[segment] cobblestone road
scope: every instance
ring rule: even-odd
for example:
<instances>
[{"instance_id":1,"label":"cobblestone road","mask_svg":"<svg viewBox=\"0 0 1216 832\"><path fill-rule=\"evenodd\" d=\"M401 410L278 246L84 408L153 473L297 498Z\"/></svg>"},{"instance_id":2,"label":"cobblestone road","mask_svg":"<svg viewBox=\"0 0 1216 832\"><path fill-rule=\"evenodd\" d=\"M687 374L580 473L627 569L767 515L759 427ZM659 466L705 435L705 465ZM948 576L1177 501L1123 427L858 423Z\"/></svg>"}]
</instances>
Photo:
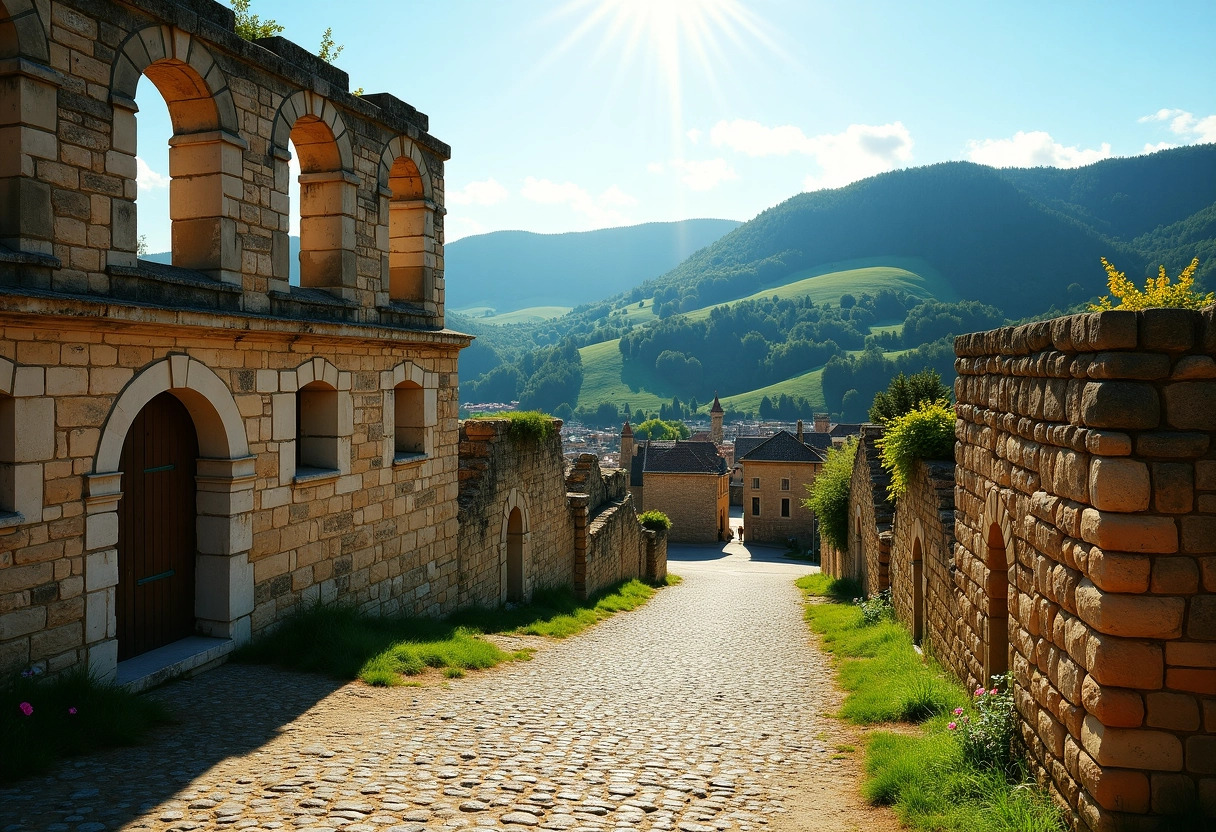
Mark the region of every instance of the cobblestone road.
<instances>
[{"instance_id":1,"label":"cobblestone road","mask_svg":"<svg viewBox=\"0 0 1216 832\"><path fill-rule=\"evenodd\" d=\"M685 583L662 591L642 610L616 616L589 632L538 652L534 660L471 675L443 687L374 689L258 667L228 666L153 693L169 703L183 721L148 745L71 761L52 776L0 792L0 830L116 830L268 829L359 832L430 832L465 827L488 830L678 830L685 832L773 829L891 829L887 812L866 808L856 794L856 765L848 730L826 716L839 705L826 658L810 645L793 579L808 569L731 544L724 549L673 546L671 567Z\"/></svg>"}]
</instances>

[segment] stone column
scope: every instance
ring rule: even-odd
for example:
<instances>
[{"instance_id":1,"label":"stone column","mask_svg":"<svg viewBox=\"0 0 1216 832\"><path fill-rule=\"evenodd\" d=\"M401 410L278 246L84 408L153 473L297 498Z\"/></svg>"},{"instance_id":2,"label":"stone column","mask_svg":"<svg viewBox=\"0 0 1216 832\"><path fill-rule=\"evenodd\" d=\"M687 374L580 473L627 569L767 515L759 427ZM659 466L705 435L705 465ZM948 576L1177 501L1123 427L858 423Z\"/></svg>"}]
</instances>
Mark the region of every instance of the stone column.
<instances>
[{"instance_id":1,"label":"stone column","mask_svg":"<svg viewBox=\"0 0 1216 832\"><path fill-rule=\"evenodd\" d=\"M85 513L86 511L84 570L86 600L84 641L90 672L102 680L111 681L116 677L118 651L116 609L116 589L119 578L117 542L119 534L118 504L121 497L121 472L86 475Z\"/></svg>"},{"instance_id":2,"label":"stone column","mask_svg":"<svg viewBox=\"0 0 1216 832\"><path fill-rule=\"evenodd\" d=\"M587 598L587 568L589 509L590 497L586 494L567 492L567 503L571 512L574 529L574 564L573 585L576 596L580 598Z\"/></svg>"},{"instance_id":3,"label":"stone column","mask_svg":"<svg viewBox=\"0 0 1216 832\"><path fill-rule=\"evenodd\" d=\"M0 60L0 131L0 146L6 149L0 156L0 244L14 251L47 255L53 255L54 228L50 185L35 178L38 160L58 161L57 118L57 95L60 76L54 70L20 57Z\"/></svg>"},{"instance_id":4,"label":"stone column","mask_svg":"<svg viewBox=\"0 0 1216 832\"><path fill-rule=\"evenodd\" d=\"M199 631L209 636L233 639L238 645L247 642L251 635L251 615L254 605L253 567L248 560L252 545L252 521L256 458L252 456L234 460L198 459L196 468L197 498L197 545L195 611Z\"/></svg>"}]
</instances>

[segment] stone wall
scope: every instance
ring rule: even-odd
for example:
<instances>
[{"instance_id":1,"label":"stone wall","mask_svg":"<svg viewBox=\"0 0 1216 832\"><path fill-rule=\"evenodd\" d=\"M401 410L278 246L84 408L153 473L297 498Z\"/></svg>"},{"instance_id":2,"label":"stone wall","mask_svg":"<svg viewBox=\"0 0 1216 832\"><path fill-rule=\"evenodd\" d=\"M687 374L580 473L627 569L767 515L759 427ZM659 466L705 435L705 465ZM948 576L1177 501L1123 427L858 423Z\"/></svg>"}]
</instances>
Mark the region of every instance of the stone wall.
<instances>
[{"instance_id":1,"label":"stone wall","mask_svg":"<svg viewBox=\"0 0 1216 832\"><path fill-rule=\"evenodd\" d=\"M907 490L896 502L890 560L892 600L898 619L908 627L916 641L935 657L940 664L961 678L965 676L965 665L957 638L958 612L954 575L954 463L950 461L923 461L918 461Z\"/></svg>"},{"instance_id":2,"label":"stone wall","mask_svg":"<svg viewBox=\"0 0 1216 832\"><path fill-rule=\"evenodd\" d=\"M518 510L522 524L522 595L517 600L528 600L536 589L571 586L574 573L575 532L568 503L560 433L561 422L555 419L553 432L542 439L511 434L511 422L504 419L466 420L460 424L459 521L460 604L496 605L508 601L508 538L511 513Z\"/></svg>"},{"instance_id":3,"label":"stone wall","mask_svg":"<svg viewBox=\"0 0 1216 832\"><path fill-rule=\"evenodd\" d=\"M643 509L663 511L673 522L668 538L673 542L710 543L719 540L719 523L724 529L729 520L729 500L728 477L711 474L682 474L650 472L646 474Z\"/></svg>"},{"instance_id":4,"label":"stone wall","mask_svg":"<svg viewBox=\"0 0 1216 832\"><path fill-rule=\"evenodd\" d=\"M586 598L619 581L637 577L647 577L648 534L638 521L632 497L628 489L628 472L621 468L608 473L602 472L595 454L583 453L569 471L566 480L575 533L573 586L577 595ZM662 560L664 575L666 559L664 546Z\"/></svg>"},{"instance_id":5,"label":"stone wall","mask_svg":"<svg viewBox=\"0 0 1216 832\"><path fill-rule=\"evenodd\" d=\"M801 462L762 462L743 460L743 516L746 541L750 543L768 543L783 546L794 539L800 547L807 548L813 544L816 526L814 513L801 504L807 493L804 485L813 482L821 467L821 463ZM753 498L760 498L760 515L753 514ZM787 501L788 516L782 516L782 501ZM759 488L752 487L758 479Z\"/></svg>"},{"instance_id":6,"label":"stone wall","mask_svg":"<svg viewBox=\"0 0 1216 832\"><path fill-rule=\"evenodd\" d=\"M855 457L850 488L850 520L847 552L841 553L841 570L834 576L855 578L860 581L867 595L872 595L891 586L889 561L893 536L892 527L894 508L887 494L891 476L881 467L879 451L876 443L883 433L882 425L866 424L862 426Z\"/></svg>"},{"instance_id":7,"label":"stone wall","mask_svg":"<svg viewBox=\"0 0 1216 832\"><path fill-rule=\"evenodd\" d=\"M1040 774L1085 822L1097 828L1140 828L1140 815L1178 810L1193 800L1216 818L1216 443L1216 307L1200 313L1186 310L1113 311L1068 317L958 338L958 564L961 575L961 637L971 656L968 676L974 681L1010 663L1026 741ZM1008 644L991 616L1003 613L1008 593Z\"/></svg>"}]
</instances>

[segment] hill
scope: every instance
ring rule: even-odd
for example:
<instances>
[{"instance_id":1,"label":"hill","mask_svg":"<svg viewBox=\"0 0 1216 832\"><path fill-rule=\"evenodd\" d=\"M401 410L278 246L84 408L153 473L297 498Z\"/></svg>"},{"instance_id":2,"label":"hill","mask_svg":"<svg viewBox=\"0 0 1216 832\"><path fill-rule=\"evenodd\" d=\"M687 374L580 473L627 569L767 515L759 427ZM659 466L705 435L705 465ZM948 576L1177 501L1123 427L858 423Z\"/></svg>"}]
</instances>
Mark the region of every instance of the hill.
<instances>
[{"instance_id":1,"label":"hill","mask_svg":"<svg viewBox=\"0 0 1216 832\"><path fill-rule=\"evenodd\" d=\"M701 248L707 246L741 224L734 220L694 219L680 222L654 223L626 227L559 234L541 234L519 231L502 231L462 238L445 246L445 279L448 308L458 311L476 307L490 307L497 315L530 307L577 306L621 292L668 271Z\"/></svg>"}]
</instances>

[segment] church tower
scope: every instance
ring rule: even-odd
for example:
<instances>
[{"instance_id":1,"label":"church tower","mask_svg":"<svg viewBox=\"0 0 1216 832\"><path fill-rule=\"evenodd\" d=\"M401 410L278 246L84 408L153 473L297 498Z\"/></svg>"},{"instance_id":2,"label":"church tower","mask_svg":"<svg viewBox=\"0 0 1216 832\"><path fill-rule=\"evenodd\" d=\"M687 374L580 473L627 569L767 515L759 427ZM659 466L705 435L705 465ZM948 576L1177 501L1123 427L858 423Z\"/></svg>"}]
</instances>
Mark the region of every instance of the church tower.
<instances>
[{"instance_id":1,"label":"church tower","mask_svg":"<svg viewBox=\"0 0 1216 832\"><path fill-rule=\"evenodd\" d=\"M630 423L626 419L621 432L620 455L619 467L629 470L635 451L633 432Z\"/></svg>"},{"instance_id":2,"label":"church tower","mask_svg":"<svg viewBox=\"0 0 1216 832\"><path fill-rule=\"evenodd\" d=\"M711 420L711 441L716 445L722 445L724 436L723 433L723 424L724 410L721 405L716 393L710 410Z\"/></svg>"}]
</instances>

